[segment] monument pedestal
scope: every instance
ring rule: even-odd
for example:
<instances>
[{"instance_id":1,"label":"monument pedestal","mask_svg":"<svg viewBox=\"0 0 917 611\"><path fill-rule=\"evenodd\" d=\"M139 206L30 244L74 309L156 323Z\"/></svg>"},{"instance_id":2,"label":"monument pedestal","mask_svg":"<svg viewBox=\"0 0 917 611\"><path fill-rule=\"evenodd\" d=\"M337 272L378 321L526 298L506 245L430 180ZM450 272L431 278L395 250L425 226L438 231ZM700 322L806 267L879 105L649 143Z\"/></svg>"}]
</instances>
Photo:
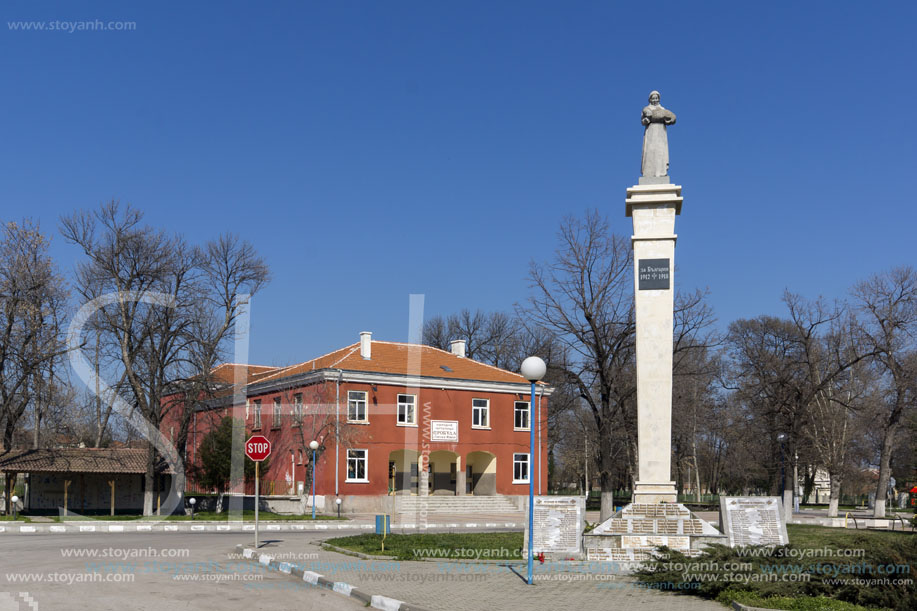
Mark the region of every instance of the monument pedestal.
<instances>
[{"instance_id":1,"label":"monument pedestal","mask_svg":"<svg viewBox=\"0 0 917 611\"><path fill-rule=\"evenodd\" d=\"M669 184L667 177L658 177L627 189L626 214L633 219L634 284L636 327L636 351L638 438L638 473L633 500L634 504L675 503L677 499L675 485L671 478L671 428L674 280L675 218L682 208L681 186Z\"/></svg>"},{"instance_id":2,"label":"monument pedestal","mask_svg":"<svg viewBox=\"0 0 917 611\"><path fill-rule=\"evenodd\" d=\"M640 504L677 503L677 493L674 481L655 483L643 482L639 481L635 483L633 495L633 504Z\"/></svg>"},{"instance_id":3,"label":"monument pedestal","mask_svg":"<svg viewBox=\"0 0 917 611\"><path fill-rule=\"evenodd\" d=\"M651 560L657 547L666 546L690 557L698 555L710 543L726 544L729 540L711 524L695 516L684 505L675 503L633 503L626 506L590 532L583 535L586 560L611 561L624 563L624 568L636 568L644 562Z\"/></svg>"}]
</instances>

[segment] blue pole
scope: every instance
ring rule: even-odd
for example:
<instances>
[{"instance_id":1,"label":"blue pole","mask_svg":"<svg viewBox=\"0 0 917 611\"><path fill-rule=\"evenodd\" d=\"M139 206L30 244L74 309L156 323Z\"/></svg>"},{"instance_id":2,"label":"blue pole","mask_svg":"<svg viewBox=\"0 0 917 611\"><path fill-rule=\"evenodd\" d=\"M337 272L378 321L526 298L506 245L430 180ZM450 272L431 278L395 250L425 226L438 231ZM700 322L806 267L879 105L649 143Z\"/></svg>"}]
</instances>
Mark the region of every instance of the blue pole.
<instances>
[{"instance_id":1,"label":"blue pole","mask_svg":"<svg viewBox=\"0 0 917 611\"><path fill-rule=\"evenodd\" d=\"M533 541L534 537L533 526L533 511L534 489L533 467L535 448L534 423L532 422L533 408L535 397L535 382L531 382L531 399L528 414L530 433L530 449L528 465L529 491L528 522L528 564L527 583L533 585Z\"/></svg>"},{"instance_id":2,"label":"blue pole","mask_svg":"<svg viewBox=\"0 0 917 611\"><path fill-rule=\"evenodd\" d=\"M315 470L316 452L317 451L313 450L312 463L312 520L315 520Z\"/></svg>"}]
</instances>

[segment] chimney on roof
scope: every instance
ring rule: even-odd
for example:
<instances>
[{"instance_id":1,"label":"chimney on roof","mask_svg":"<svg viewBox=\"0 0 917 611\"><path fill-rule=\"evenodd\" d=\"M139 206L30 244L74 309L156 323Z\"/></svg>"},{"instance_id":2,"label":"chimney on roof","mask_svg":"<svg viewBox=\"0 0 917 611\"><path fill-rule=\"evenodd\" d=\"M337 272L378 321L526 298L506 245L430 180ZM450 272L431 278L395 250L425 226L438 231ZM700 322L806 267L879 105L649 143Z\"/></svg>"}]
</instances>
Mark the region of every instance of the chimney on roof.
<instances>
[{"instance_id":1,"label":"chimney on roof","mask_svg":"<svg viewBox=\"0 0 917 611\"><path fill-rule=\"evenodd\" d=\"M370 360L371 358L371 342L372 332L365 331L360 333L360 353L363 359Z\"/></svg>"},{"instance_id":2,"label":"chimney on roof","mask_svg":"<svg viewBox=\"0 0 917 611\"><path fill-rule=\"evenodd\" d=\"M466 340L460 339L458 340L454 340L450 342L450 350L452 354L461 357L466 357Z\"/></svg>"}]
</instances>

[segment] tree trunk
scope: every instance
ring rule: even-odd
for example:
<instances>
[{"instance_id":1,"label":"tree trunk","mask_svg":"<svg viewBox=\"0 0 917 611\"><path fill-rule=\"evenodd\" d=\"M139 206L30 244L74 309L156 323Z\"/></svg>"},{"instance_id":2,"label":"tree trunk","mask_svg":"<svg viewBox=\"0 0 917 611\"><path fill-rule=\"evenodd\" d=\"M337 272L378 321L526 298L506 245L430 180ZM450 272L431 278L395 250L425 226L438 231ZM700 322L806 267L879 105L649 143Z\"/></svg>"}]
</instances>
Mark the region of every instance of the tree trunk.
<instances>
[{"instance_id":1,"label":"tree trunk","mask_svg":"<svg viewBox=\"0 0 917 611\"><path fill-rule=\"evenodd\" d=\"M103 417L102 399L100 385L100 335L97 331L96 337L95 356L94 364L95 370L95 399L96 421L96 434L94 442L94 447L99 449L104 438L104 434L111 410L110 407Z\"/></svg>"},{"instance_id":2,"label":"tree trunk","mask_svg":"<svg viewBox=\"0 0 917 611\"><path fill-rule=\"evenodd\" d=\"M40 401L36 398L35 409L35 421L33 429L33 449L38 449L40 441L40 428L41 414Z\"/></svg>"},{"instance_id":3,"label":"tree trunk","mask_svg":"<svg viewBox=\"0 0 917 611\"><path fill-rule=\"evenodd\" d=\"M876 494L874 512L874 518L884 518L886 515L886 504L887 492L890 474L890 460L892 452L894 448L894 440L897 428L896 424L887 424L884 433L880 458L879 475L876 490Z\"/></svg>"},{"instance_id":4,"label":"tree trunk","mask_svg":"<svg viewBox=\"0 0 917 611\"><path fill-rule=\"evenodd\" d=\"M155 457L155 449L150 441L147 447L147 466L144 481L144 491L143 516L153 516L153 511L154 499L155 477L154 463Z\"/></svg>"},{"instance_id":5,"label":"tree trunk","mask_svg":"<svg viewBox=\"0 0 917 611\"><path fill-rule=\"evenodd\" d=\"M7 450L13 449L13 441L15 430L15 423L12 419L8 419L4 430L3 443L3 447Z\"/></svg>"},{"instance_id":6,"label":"tree trunk","mask_svg":"<svg viewBox=\"0 0 917 611\"><path fill-rule=\"evenodd\" d=\"M613 469L612 460L612 441L609 435L605 434L600 440L599 446L601 470L601 493L600 522L603 522L611 517L614 512L614 490L612 476Z\"/></svg>"},{"instance_id":7,"label":"tree trunk","mask_svg":"<svg viewBox=\"0 0 917 611\"><path fill-rule=\"evenodd\" d=\"M830 494L828 510L828 517L830 518L837 517L841 486L840 477L838 473L829 472L830 484Z\"/></svg>"}]
</instances>

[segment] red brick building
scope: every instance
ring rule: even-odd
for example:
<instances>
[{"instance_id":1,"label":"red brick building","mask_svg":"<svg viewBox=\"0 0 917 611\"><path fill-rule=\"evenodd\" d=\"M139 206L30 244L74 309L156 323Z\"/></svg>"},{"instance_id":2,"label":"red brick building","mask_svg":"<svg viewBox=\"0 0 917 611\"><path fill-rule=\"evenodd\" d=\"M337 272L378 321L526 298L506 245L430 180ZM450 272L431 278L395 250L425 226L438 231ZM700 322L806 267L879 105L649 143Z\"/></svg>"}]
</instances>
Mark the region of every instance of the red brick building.
<instances>
[{"instance_id":1,"label":"red brick building","mask_svg":"<svg viewBox=\"0 0 917 611\"><path fill-rule=\"evenodd\" d=\"M359 342L297 365L281 368L226 364L216 368L213 376L225 384L222 398L195 414L188 440L189 463L197 462L200 441L232 408L236 417L245 419L247 433L258 432L270 438L273 448L261 489L269 495L311 494L311 440L320 442L316 464L316 492L330 512L339 497L346 511L372 511L380 508L382 500L392 494L527 496L529 477L534 477L537 495L547 493L547 404L552 388L538 384L534 417L529 410L530 384L520 375L466 358L464 341L453 342L451 352L427 346L371 340L371 333L363 332ZM535 425L537 460L529 461L530 423ZM168 435L170 426L167 421L161 430Z\"/></svg>"}]
</instances>

